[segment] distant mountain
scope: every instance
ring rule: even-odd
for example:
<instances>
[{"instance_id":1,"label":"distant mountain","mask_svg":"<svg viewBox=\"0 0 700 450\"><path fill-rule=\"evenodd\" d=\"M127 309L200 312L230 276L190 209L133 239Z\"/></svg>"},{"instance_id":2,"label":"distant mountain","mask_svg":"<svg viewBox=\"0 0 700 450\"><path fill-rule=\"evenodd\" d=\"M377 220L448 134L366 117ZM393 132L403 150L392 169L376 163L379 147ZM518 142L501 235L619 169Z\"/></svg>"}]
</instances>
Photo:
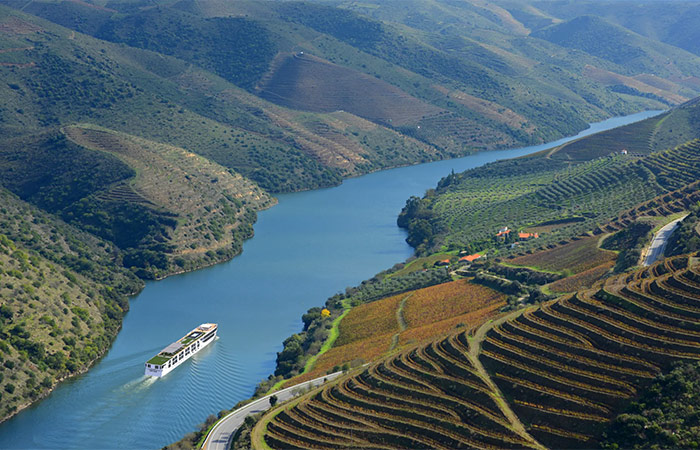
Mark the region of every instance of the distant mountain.
<instances>
[{"instance_id":1,"label":"distant mountain","mask_svg":"<svg viewBox=\"0 0 700 450\"><path fill-rule=\"evenodd\" d=\"M700 31L696 25L700 17L700 4L695 1L681 1L669 0L667 1L650 1L634 4L624 1L542 2L534 2L535 6L541 10L565 19L590 14L605 18L609 22L615 23L646 37L683 49L700 56Z\"/></svg>"}]
</instances>

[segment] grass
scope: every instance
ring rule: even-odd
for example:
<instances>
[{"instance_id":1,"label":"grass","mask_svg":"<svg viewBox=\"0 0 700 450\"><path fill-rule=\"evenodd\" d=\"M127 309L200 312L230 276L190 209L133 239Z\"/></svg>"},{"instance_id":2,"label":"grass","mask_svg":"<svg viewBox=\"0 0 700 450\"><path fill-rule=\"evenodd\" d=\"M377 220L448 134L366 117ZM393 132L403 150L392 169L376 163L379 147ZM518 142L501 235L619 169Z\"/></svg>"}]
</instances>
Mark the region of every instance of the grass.
<instances>
[{"instance_id":1,"label":"grass","mask_svg":"<svg viewBox=\"0 0 700 450\"><path fill-rule=\"evenodd\" d=\"M405 264L405 266L399 270L388 275L388 278L402 276L431 267L437 262L445 259L449 259L455 256L457 252L440 252L424 257L417 258Z\"/></svg>"},{"instance_id":2,"label":"grass","mask_svg":"<svg viewBox=\"0 0 700 450\"><path fill-rule=\"evenodd\" d=\"M350 308L346 308L332 323L332 327L329 331L329 335L328 337L317 354L313 355L307 362L304 369L300 375L304 375L312 370L318 358L325 354L329 350L332 348L340 333L339 330L339 325L343 319L350 312Z\"/></svg>"},{"instance_id":3,"label":"grass","mask_svg":"<svg viewBox=\"0 0 700 450\"><path fill-rule=\"evenodd\" d=\"M615 264L614 261L610 261L571 276L558 280L546 286L547 291L545 292L543 287L543 292L548 293L562 293L573 292L593 286L593 284L611 271Z\"/></svg>"},{"instance_id":4,"label":"grass","mask_svg":"<svg viewBox=\"0 0 700 450\"><path fill-rule=\"evenodd\" d=\"M171 359L170 357L165 357L157 355L146 361L150 364L161 365L165 363Z\"/></svg>"},{"instance_id":5,"label":"grass","mask_svg":"<svg viewBox=\"0 0 700 450\"><path fill-rule=\"evenodd\" d=\"M515 258L519 260L517 264L502 262L499 264L506 267L517 268L521 267L529 269L540 272L552 274L557 275L562 275L564 271L549 270L539 267L532 265L528 265L520 264L520 258ZM538 253L534 253L535 256ZM534 258L530 258L531 261ZM510 261L515 261L514 259Z\"/></svg>"},{"instance_id":6,"label":"grass","mask_svg":"<svg viewBox=\"0 0 700 450\"><path fill-rule=\"evenodd\" d=\"M325 354L332 348L340 334L339 325L350 311L350 306L344 303L345 308L339 316L333 320L331 328L329 331L329 336L324 342L319 352L308 359L300 375L294 379L294 383L305 381L314 378L307 375L315 368L317 360ZM271 387L265 395L281 389L291 380L280 380ZM314 373L319 373L319 371L314 371Z\"/></svg>"},{"instance_id":7,"label":"grass","mask_svg":"<svg viewBox=\"0 0 700 450\"><path fill-rule=\"evenodd\" d=\"M681 218L685 217L688 213L684 211L676 213L664 216L656 221L658 222L655 226L651 231L652 234L654 234L662 228L675 220L681 219Z\"/></svg>"}]
</instances>

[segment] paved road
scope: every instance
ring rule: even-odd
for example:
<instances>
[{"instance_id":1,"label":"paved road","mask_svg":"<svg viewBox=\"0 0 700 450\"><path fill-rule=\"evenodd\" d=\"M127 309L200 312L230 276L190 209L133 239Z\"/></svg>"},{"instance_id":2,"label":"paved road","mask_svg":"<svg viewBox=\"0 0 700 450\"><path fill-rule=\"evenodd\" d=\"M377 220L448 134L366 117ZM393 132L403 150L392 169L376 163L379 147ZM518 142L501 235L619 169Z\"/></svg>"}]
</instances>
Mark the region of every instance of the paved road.
<instances>
[{"instance_id":1,"label":"paved road","mask_svg":"<svg viewBox=\"0 0 700 450\"><path fill-rule=\"evenodd\" d=\"M671 222L660 229L654 236L645 256L643 264L644 266L648 266L652 264L662 257L668 240L675 229L678 225L685 217L685 216Z\"/></svg>"},{"instance_id":2,"label":"paved road","mask_svg":"<svg viewBox=\"0 0 700 450\"><path fill-rule=\"evenodd\" d=\"M315 387L340 376L344 372L336 372L331 374L321 377L278 391L254 401L230 413L217 423L215 427L212 429L202 445L202 449L207 450L228 450L231 438L243 422L246 416L264 411L270 408L269 397L276 394L280 403L288 400L306 391L307 387Z\"/></svg>"}]
</instances>

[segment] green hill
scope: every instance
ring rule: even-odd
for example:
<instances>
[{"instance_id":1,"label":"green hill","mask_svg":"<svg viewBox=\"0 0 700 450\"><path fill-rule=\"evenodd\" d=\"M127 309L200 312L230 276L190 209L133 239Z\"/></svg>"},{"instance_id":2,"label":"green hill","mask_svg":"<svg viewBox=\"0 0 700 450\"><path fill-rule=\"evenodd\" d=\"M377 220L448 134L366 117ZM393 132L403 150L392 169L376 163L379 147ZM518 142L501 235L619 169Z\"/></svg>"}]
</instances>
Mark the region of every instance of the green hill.
<instances>
[{"instance_id":1,"label":"green hill","mask_svg":"<svg viewBox=\"0 0 700 450\"><path fill-rule=\"evenodd\" d=\"M562 223L561 227L551 230L538 239L518 243L517 252L531 251L534 246L543 247L595 230L598 226L613 219L621 212L658 195L679 189L695 181L700 171L698 156L698 102L690 102L668 113L627 126L597 134L536 155L493 163L461 174L452 174L440 181L436 190L432 190L422 199L410 198L399 219L399 224L409 230L408 242L421 254L442 250L468 249L471 253L494 247L507 254L514 239L497 239L496 232L506 225L516 231L552 223ZM669 144L678 146L662 151Z\"/></svg>"},{"instance_id":2,"label":"green hill","mask_svg":"<svg viewBox=\"0 0 700 450\"><path fill-rule=\"evenodd\" d=\"M641 36L622 27L608 22L604 19L591 15L584 15L549 27L536 32L531 35L567 48L576 49L605 60L610 61L627 69L627 73L637 73L641 72L652 73L659 70L662 60L668 65L667 72L675 72L677 66L681 67L685 64L686 52Z\"/></svg>"},{"instance_id":3,"label":"green hill","mask_svg":"<svg viewBox=\"0 0 700 450\"><path fill-rule=\"evenodd\" d=\"M683 49L700 56L700 46L699 31L695 25L700 14L700 8L696 2L673 1L659 2L647 2L636 4L632 9L629 4L617 1L596 2L584 1L574 3L552 2L538 2L534 5L541 11L567 19L577 16L588 14L593 14L603 17L610 22L615 23L634 31L639 34Z\"/></svg>"},{"instance_id":4,"label":"green hill","mask_svg":"<svg viewBox=\"0 0 700 450\"><path fill-rule=\"evenodd\" d=\"M0 419L5 420L18 410L45 396L61 380L84 371L108 349L120 328L123 315L130 308L126 297L139 291L143 284L130 272L120 268L118 251L112 244L80 231L25 203L3 188L0 192L1 203L0 220L2 231L0 238L0 360L2 364L0 371Z\"/></svg>"}]
</instances>

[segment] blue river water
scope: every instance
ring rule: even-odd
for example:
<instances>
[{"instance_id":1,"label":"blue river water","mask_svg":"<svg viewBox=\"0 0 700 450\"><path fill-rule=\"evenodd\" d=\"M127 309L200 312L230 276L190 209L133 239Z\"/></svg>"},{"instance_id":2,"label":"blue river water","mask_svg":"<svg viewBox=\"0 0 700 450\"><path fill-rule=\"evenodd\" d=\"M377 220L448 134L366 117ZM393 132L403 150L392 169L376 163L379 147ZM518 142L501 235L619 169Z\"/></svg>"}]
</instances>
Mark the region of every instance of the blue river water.
<instances>
[{"instance_id":1,"label":"blue river water","mask_svg":"<svg viewBox=\"0 0 700 450\"><path fill-rule=\"evenodd\" d=\"M132 301L121 331L107 355L87 373L62 384L49 397L0 426L0 449L28 448L85 449L110 448L158 448L180 439L210 414L226 409L251 395L256 384L274 370L276 353L285 337L301 330L301 315L311 306L321 306L330 296L408 258L413 251L405 242L405 233L396 226L396 218L409 195L421 195L452 170L458 172L496 160L520 156L552 147L575 137L539 146L474 154L467 157L383 171L348 180L338 187L279 196L279 205L260 213L253 238L244 244L244 252L228 263L150 283ZM144 361L203 321L219 323L219 339L161 380L145 377ZM577 137L631 123L659 113L650 111L596 123Z\"/></svg>"}]
</instances>

